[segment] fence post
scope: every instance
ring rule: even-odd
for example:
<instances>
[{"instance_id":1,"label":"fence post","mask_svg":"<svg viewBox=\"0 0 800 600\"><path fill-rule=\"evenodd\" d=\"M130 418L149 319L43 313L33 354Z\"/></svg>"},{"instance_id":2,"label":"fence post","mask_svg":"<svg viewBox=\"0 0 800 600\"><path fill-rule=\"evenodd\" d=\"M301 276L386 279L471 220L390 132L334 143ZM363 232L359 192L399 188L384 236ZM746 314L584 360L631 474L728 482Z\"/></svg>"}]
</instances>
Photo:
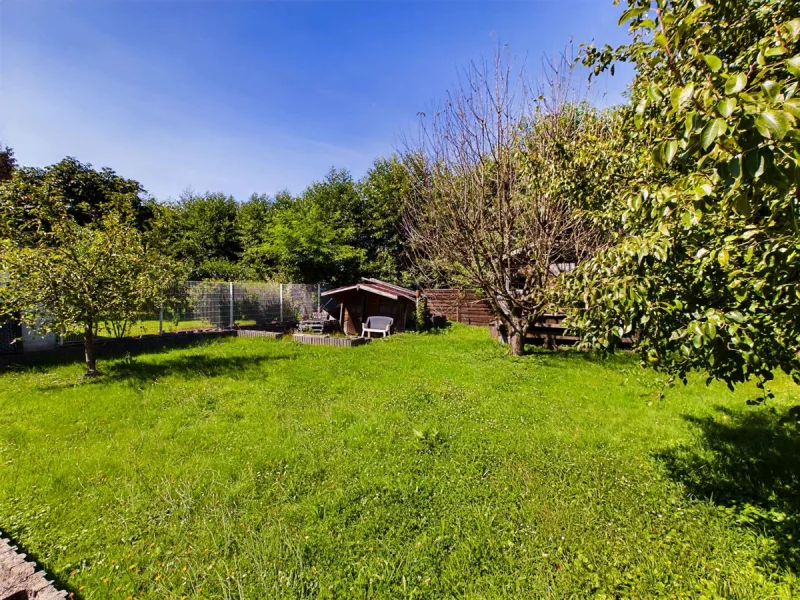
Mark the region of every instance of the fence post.
<instances>
[{"instance_id":1,"label":"fence post","mask_svg":"<svg viewBox=\"0 0 800 600\"><path fill-rule=\"evenodd\" d=\"M317 312L321 312L321 286L318 282L317 287L317 297L318 295Z\"/></svg>"},{"instance_id":2,"label":"fence post","mask_svg":"<svg viewBox=\"0 0 800 600\"><path fill-rule=\"evenodd\" d=\"M279 320L282 325L283 321L283 283L281 283L280 286L280 313Z\"/></svg>"},{"instance_id":3,"label":"fence post","mask_svg":"<svg viewBox=\"0 0 800 600\"><path fill-rule=\"evenodd\" d=\"M161 304L159 308L159 327L158 332L160 336L164 333L163 328L163 319L164 313L163 308L163 304Z\"/></svg>"},{"instance_id":4,"label":"fence post","mask_svg":"<svg viewBox=\"0 0 800 600\"><path fill-rule=\"evenodd\" d=\"M234 286L233 282L229 282L229 289L230 307L229 311L230 323L230 328L234 328Z\"/></svg>"}]
</instances>

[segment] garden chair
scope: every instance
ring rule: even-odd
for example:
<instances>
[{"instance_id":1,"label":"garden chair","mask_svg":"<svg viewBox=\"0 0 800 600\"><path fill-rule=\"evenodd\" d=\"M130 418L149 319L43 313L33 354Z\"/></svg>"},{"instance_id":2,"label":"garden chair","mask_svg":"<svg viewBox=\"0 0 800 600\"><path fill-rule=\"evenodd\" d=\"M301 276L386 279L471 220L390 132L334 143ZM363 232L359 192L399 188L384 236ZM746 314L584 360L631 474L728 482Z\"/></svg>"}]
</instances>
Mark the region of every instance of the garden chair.
<instances>
[{"instance_id":1,"label":"garden chair","mask_svg":"<svg viewBox=\"0 0 800 600\"><path fill-rule=\"evenodd\" d=\"M390 335L390 331L393 324L393 318L382 316L369 316L363 325L362 330L361 337L367 337L371 338L371 333L381 333L385 337Z\"/></svg>"}]
</instances>

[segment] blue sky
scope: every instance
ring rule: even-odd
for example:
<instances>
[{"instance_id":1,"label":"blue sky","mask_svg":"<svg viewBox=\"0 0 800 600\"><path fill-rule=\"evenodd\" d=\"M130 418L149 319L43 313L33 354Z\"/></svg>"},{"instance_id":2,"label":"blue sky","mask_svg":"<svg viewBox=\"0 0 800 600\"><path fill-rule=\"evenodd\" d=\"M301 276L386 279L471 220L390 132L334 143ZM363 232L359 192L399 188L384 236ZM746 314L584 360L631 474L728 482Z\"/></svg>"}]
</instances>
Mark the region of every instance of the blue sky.
<instances>
[{"instance_id":1,"label":"blue sky","mask_svg":"<svg viewBox=\"0 0 800 600\"><path fill-rule=\"evenodd\" d=\"M619 11L610 0L532 0L521 2L416 1L412 2L297 1L293 2L194 1L74 1L0 0L0 140L14 147L20 164L44 166L69 155L98 167L110 166L126 177L136 178L158 199L176 198L184 189L224 191L243 201L253 192L271 194L282 189L298 192L333 166L348 168L356 177L363 174L375 158L399 148L401 135L415 130L418 113L443 96L469 61L492 55L497 40L506 43L535 76L542 54L560 52L571 40L621 43L626 33L616 25ZM619 102L628 77L619 75L597 82L594 93L601 103Z\"/></svg>"}]
</instances>

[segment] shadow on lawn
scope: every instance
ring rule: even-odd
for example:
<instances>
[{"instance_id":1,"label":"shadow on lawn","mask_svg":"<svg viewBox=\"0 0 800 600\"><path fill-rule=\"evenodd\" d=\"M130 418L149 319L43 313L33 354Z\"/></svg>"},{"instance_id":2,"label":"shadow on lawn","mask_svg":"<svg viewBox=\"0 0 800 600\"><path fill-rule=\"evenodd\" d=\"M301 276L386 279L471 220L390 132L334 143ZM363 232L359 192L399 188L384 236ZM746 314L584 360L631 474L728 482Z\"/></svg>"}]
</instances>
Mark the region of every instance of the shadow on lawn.
<instances>
[{"instance_id":1,"label":"shadow on lawn","mask_svg":"<svg viewBox=\"0 0 800 600\"><path fill-rule=\"evenodd\" d=\"M753 527L774 541L773 554L777 566L800 573L800 449L800 434L778 423L778 416L765 410L750 410L740 413L717 407L718 415L714 418L683 417L698 428L703 436L700 444L686 445L657 455L675 481L682 483L693 496L706 499L729 512L734 521L740 525Z\"/></svg>"},{"instance_id":2,"label":"shadow on lawn","mask_svg":"<svg viewBox=\"0 0 800 600\"><path fill-rule=\"evenodd\" d=\"M176 376L186 379L199 377L242 376L250 372L259 370L263 363L288 359L290 356L252 356L216 357L201 355L194 356L179 356L156 362L140 361L135 359L120 361L106 365L104 369L105 380L114 379L131 379L147 381L166 376Z\"/></svg>"},{"instance_id":3,"label":"shadow on lawn","mask_svg":"<svg viewBox=\"0 0 800 600\"><path fill-rule=\"evenodd\" d=\"M155 380L167 376L177 376L183 379L190 379L203 377L210 378L224 376L238 377L251 376L254 371L259 371L263 363L289 359L291 356L260 356L214 357L197 355L173 357L156 362L142 361L135 357L108 362L102 361L97 364L101 374L99 377L61 380L55 383L36 386L38 390L45 391L106 383L116 381L134 381L141 383Z\"/></svg>"}]
</instances>

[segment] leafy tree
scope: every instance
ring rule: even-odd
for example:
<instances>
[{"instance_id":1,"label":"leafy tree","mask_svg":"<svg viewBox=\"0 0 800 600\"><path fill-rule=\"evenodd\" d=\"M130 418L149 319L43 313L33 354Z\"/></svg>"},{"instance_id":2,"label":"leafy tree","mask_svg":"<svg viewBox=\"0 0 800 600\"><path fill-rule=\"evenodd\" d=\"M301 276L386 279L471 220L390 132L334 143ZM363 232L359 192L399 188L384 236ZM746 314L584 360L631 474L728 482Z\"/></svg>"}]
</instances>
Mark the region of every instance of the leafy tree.
<instances>
[{"instance_id":1,"label":"leafy tree","mask_svg":"<svg viewBox=\"0 0 800 600\"><path fill-rule=\"evenodd\" d=\"M17 166L17 162L14 156L14 152L12 148L7 146L0 146L0 181L2 181L10 179L13 171Z\"/></svg>"},{"instance_id":2,"label":"leafy tree","mask_svg":"<svg viewBox=\"0 0 800 600\"><path fill-rule=\"evenodd\" d=\"M278 268L275 257L270 252L271 246L270 241L274 236L273 226L277 215L280 211L291 208L296 200L288 191L280 191L272 198L265 195L254 195L246 202L240 206L237 216L237 230L242 248L241 265L252 274L254 279L268 279L276 277Z\"/></svg>"},{"instance_id":3,"label":"leafy tree","mask_svg":"<svg viewBox=\"0 0 800 600\"><path fill-rule=\"evenodd\" d=\"M49 195L60 198L68 216L73 218L80 226L100 219L115 197L124 197L130 206L137 228L144 229L151 218L153 204L139 182L121 177L108 167L96 171L91 164L83 163L72 157L68 157L57 163L43 168L22 168L23 175L9 184L16 186L31 186L39 188L47 187Z\"/></svg>"},{"instance_id":4,"label":"leafy tree","mask_svg":"<svg viewBox=\"0 0 800 600\"><path fill-rule=\"evenodd\" d=\"M548 307L563 265L579 261L601 241L570 197L586 190L571 189L575 181L591 182L567 157L588 138L587 131L597 133L598 116L574 98L565 65L556 66L539 94L530 94L526 85L512 75L499 54L493 66L470 67L464 79L469 82L449 95L443 107L425 125L420 143L412 148L408 159L415 175L406 208L406 224L414 255L422 271L482 292L509 333L511 354L522 354L529 322L537 320Z\"/></svg>"},{"instance_id":5,"label":"leafy tree","mask_svg":"<svg viewBox=\"0 0 800 600\"><path fill-rule=\"evenodd\" d=\"M276 204L276 200L266 195L253 194L248 200L238 205L236 217L236 230L240 246L245 249L264 243L264 238L272 217Z\"/></svg>"},{"instance_id":6,"label":"leafy tree","mask_svg":"<svg viewBox=\"0 0 800 600\"><path fill-rule=\"evenodd\" d=\"M37 331L74 332L83 333L87 375L97 375L94 341L100 324L112 321L133 321L148 306L168 299L169 285L178 269L155 244L160 238L157 231L144 233L136 227L139 185L131 185L127 195L107 188L105 196L92 195L93 205L87 207L74 203L75 196L64 196L64 190L81 190L81 182L94 180L84 169L73 170L76 182L63 179L64 171L56 168L42 170L17 169L10 181L0 184L0 272L4 277L0 290L0 304L6 312L20 317L21 321ZM89 212L96 214L92 220L86 219ZM110 172L98 173L102 179Z\"/></svg>"},{"instance_id":7,"label":"leafy tree","mask_svg":"<svg viewBox=\"0 0 800 600\"><path fill-rule=\"evenodd\" d=\"M163 228L169 232L171 254L189 267L191 279L237 279L241 277L243 268L237 265L242 249L237 224L238 207L233 197L218 193L207 193L200 195L185 192L176 204L164 208L160 215Z\"/></svg>"},{"instance_id":8,"label":"leafy tree","mask_svg":"<svg viewBox=\"0 0 800 600\"><path fill-rule=\"evenodd\" d=\"M797 126L800 115L800 5L794 0L751 0L738 2L714 0L629 0L619 23L629 23L632 41L618 48L587 46L583 62L599 73L624 60L635 66L629 115L635 147L649 150L630 156L634 176L619 196L624 207L621 230L609 248L581 266L572 285L578 309L571 320L590 345L612 349L622 337L636 332L640 337L639 349L645 362L686 379L687 371L700 369L732 386L755 376L762 388L777 367L791 374L799 384L800 310L800 169L800 130Z\"/></svg>"},{"instance_id":9,"label":"leafy tree","mask_svg":"<svg viewBox=\"0 0 800 600\"><path fill-rule=\"evenodd\" d=\"M284 196L278 200L263 243L256 251L264 262L270 265L274 276L291 281L311 283L337 283L350 282L359 275L364 253L358 246L358 226L363 218L360 209L361 201L349 172L331 170L324 180L313 184L298 198Z\"/></svg>"},{"instance_id":10,"label":"leafy tree","mask_svg":"<svg viewBox=\"0 0 800 600\"><path fill-rule=\"evenodd\" d=\"M361 205L365 219L360 219L362 230L358 236L360 248L364 250L365 257L360 269L363 274L394 283L405 285L411 285L410 263L405 250L405 241L402 229L403 200L409 194L410 184L408 172L398 156L394 155L389 158L378 158L357 185L357 190L361 198Z\"/></svg>"}]
</instances>

